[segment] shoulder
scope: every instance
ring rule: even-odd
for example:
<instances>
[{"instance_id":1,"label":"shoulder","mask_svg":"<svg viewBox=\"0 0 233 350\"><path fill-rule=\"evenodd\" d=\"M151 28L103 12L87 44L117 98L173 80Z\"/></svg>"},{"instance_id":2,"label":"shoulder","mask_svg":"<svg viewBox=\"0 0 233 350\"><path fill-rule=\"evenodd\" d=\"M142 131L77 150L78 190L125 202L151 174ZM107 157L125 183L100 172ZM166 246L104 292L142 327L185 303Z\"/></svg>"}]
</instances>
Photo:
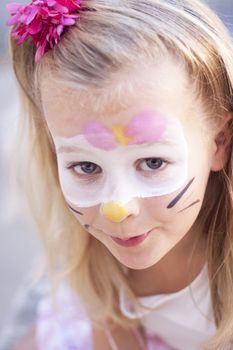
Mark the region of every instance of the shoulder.
<instances>
[{"instance_id":1,"label":"shoulder","mask_svg":"<svg viewBox=\"0 0 233 350\"><path fill-rule=\"evenodd\" d=\"M79 298L75 295L72 292L67 286L61 285L56 296L55 304L49 296L42 299L38 305L37 320L36 334L38 350L64 350L70 348L77 350L93 350L92 339L92 328L90 320L89 320L83 304Z\"/></svg>"}]
</instances>

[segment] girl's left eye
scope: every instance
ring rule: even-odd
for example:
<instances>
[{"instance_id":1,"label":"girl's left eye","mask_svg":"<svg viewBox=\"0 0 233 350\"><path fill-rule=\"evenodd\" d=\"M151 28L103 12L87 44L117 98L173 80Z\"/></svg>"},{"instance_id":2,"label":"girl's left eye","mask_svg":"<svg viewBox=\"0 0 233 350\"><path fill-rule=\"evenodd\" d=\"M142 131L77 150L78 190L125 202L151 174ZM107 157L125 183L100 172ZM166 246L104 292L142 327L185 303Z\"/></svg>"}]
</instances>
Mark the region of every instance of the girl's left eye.
<instances>
[{"instance_id":1,"label":"girl's left eye","mask_svg":"<svg viewBox=\"0 0 233 350\"><path fill-rule=\"evenodd\" d=\"M152 171L160 169L166 162L167 164L167 162L160 158L147 158L140 160L138 166L137 164L137 168L139 168L139 170L146 171Z\"/></svg>"}]
</instances>

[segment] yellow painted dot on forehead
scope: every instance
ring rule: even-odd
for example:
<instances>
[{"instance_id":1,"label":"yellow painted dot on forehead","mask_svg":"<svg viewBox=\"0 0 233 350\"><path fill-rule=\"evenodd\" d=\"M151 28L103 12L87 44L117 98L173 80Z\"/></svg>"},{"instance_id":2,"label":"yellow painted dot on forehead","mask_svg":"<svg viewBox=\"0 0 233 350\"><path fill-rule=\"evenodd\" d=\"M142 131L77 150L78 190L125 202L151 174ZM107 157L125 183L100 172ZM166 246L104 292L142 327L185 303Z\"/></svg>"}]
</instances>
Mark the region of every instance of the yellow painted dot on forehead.
<instances>
[{"instance_id":1,"label":"yellow painted dot on forehead","mask_svg":"<svg viewBox=\"0 0 233 350\"><path fill-rule=\"evenodd\" d=\"M114 126L111 128L116 139L120 145L128 145L132 139L133 138L129 138L131 137L126 136L126 128L122 126Z\"/></svg>"}]
</instances>

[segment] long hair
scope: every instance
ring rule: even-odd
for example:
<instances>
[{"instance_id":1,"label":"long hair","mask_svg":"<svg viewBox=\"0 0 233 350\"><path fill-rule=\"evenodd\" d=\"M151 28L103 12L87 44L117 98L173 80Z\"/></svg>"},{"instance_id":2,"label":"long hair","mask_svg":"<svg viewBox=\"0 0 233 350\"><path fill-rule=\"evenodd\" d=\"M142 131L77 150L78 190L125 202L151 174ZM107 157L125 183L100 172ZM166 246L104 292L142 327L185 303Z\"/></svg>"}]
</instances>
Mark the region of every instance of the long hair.
<instances>
[{"instance_id":1,"label":"long hair","mask_svg":"<svg viewBox=\"0 0 233 350\"><path fill-rule=\"evenodd\" d=\"M11 48L14 70L20 86L22 105L20 140L24 152L20 160L24 172L25 182L45 249L50 273L54 280L65 278L85 302L94 320L103 320L107 318L126 327L131 327L133 322L121 314L118 305L117 285L122 284L131 296L136 299L127 282L123 267L100 242L84 231L67 207L59 185L56 157L53 144L44 120L40 96L41 76L45 73L79 91L81 96L96 96L95 103L104 107L108 102L111 94L120 96L126 82L117 83L117 74L125 72L143 59L147 59L154 65L162 55L172 55L182 63L187 71L196 95L201 101L211 124L216 125L229 111L233 111L233 48L230 36L218 17L205 5L198 0L83 0L83 6L92 10L82 12L80 21L66 31L58 45L48 52L39 63L34 64L35 48L28 41L19 46L11 39ZM232 200L233 180L233 156L231 142L228 161L224 169L210 175L204 200L198 219L202 223L203 231L208 243L207 254L208 269L212 301L217 330L216 335L206 344L206 349L220 349L233 341L233 204ZM111 89L105 88L111 85Z\"/></svg>"}]
</instances>

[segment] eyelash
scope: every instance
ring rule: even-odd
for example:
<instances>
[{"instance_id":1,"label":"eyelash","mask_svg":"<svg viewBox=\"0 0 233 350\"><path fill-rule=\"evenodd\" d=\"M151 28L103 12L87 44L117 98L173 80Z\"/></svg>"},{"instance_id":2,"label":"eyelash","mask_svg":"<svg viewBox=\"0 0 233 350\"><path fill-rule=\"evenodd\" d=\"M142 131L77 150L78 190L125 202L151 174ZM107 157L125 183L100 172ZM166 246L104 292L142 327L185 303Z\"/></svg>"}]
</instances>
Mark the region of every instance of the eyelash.
<instances>
[{"instance_id":1,"label":"eyelash","mask_svg":"<svg viewBox=\"0 0 233 350\"><path fill-rule=\"evenodd\" d=\"M88 178L92 176L97 174L96 172L90 173L89 174L84 172L83 174L79 174L75 171L75 167L79 166L81 167L82 165L89 164L95 165L97 169L102 169L94 163L85 161L83 162L71 163L66 167L67 169L72 171L74 174L75 175L79 177L85 178L89 177ZM98 172L101 173L101 172L102 171Z\"/></svg>"},{"instance_id":2,"label":"eyelash","mask_svg":"<svg viewBox=\"0 0 233 350\"><path fill-rule=\"evenodd\" d=\"M69 163L66 167L66 169L71 170L75 176L77 176L80 178L86 179L90 179L94 176L102 173L102 171L100 167L94 163L86 161L82 162L72 163ZM136 170L140 170L150 174L147 176L152 176L153 173L163 169L169 162L161 158L151 157L152 158L148 158L140 159L140 160L136 162ZM87 173L80 174L75 171L75 167L79 166L88 165L86 164L96 166L97 172L95 171L90 173L86 172ZM160 161L162 165L155 169L151 168L147 168L149 169L147 170L140 169L140 164L141 166L144 162L145 162L153 160Z\"/></svg>"}]
</instances>

